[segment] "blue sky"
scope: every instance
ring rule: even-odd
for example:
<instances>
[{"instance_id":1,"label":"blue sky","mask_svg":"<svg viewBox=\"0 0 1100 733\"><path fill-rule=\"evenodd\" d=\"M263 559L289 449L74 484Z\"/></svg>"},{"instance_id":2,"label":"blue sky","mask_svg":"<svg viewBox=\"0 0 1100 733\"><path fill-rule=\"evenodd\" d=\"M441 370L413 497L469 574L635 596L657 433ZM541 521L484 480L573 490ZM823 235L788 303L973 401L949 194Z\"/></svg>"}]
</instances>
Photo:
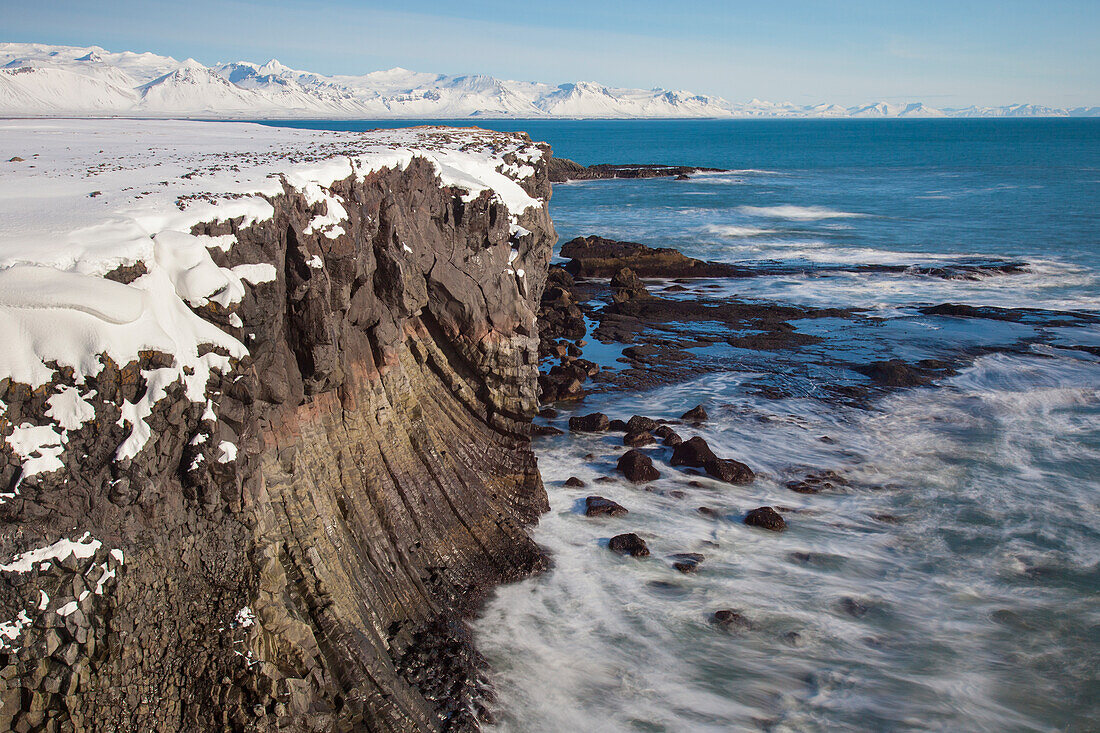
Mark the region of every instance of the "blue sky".
<instances>
[{"instance_id":1,"label":"blue sky","mask_svg":"<svg viewBox=\"0 0 1100 733\"><path fill-rule=\"evenodd\" d=\"M801 103L921 100L939 106L1028 102L1061 106L1100 105L1100 0L817 0L679 0L487 0L321 1L185 0L158 2L147 0L0 0L1 40L104 46L110 50L143 50L202 61L278 59L288 66L326 73L359 73L396 66L442 73L483 73L505 78L555 82L591 80L619 86L682 88L742 101L754 98Z\"/></svg>"}]
</instances>

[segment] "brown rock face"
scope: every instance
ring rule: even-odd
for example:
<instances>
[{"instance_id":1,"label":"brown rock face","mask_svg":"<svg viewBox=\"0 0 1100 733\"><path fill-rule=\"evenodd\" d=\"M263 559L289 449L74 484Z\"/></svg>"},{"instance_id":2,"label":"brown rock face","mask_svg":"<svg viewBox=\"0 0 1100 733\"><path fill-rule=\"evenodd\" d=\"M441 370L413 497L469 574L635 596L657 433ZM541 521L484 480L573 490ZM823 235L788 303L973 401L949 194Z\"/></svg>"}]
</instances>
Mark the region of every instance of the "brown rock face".
<instances>
[{"instance_id":1,"label":"brown rock face","mask_svg":"<svg viewBox=\"0 0 1100 733\"><path fill-rule=\"evenodd\" d=\"M537 404L537 340L534 321L555 236L545 208L524 213L519 223L532 233L510 241L508 212L487 193L465 203L456 189L442 187L429 163L416 158L405 170L384 170L332 186L347 204L349 218L337 239L305 231L322 208L291 189L272 199L275 217L240 229L240 220L197 227L195 233L237 235L237 245L213 254L222 266L261 262L275 265L276 280L251 287L231 324L227 313L206 309L199 314L242 339L252 354L206 387L218 421L173 387L149 417L153 443L132 459L115 461L121 406L145 390L143 372L171 355L149 354L131 365L109 365L88 385L96 418L71 434L64 449L80 467L35 476L0 507L0 559L54 542L77 526L103 541L94 554L0 575L0 621L14 619L46 592L53 606L72 598L75 611L65 616L50 611L21 633L18 646L0 647L0 729L100 731L461 731L475 729L485 687L462 620L494 584L515 580L544 567L544 557L523 529L549 508L528 437ZM41 394L5 379L0 385L7 421L32 419L47 409ZM0 453L0 486L11 487L18 478L19 464L6 447ZM549 198L545 162L524 185ZM504 277L512 246L527 278ZM218 457L224 441L237 446L235 458ZM109 552L125 547L124 563Z\"/></svg>"}]
</instances>

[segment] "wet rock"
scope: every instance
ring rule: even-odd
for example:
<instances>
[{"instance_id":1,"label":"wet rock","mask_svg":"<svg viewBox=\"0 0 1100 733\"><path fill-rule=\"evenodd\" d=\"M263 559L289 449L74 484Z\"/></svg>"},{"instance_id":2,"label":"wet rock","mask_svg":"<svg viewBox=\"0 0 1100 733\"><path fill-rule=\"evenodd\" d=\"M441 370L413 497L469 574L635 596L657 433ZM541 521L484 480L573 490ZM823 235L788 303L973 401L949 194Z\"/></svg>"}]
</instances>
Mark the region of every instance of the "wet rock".
<instances>
[{"instance_id":1,"label":"wet rock","mask_svg":"<svg viewBox=\"0 0 1100 733\"><path fill-rule=\"evenodd\" d=\"M823 490L833 489L838 486L844 486L848 485L848 480L833 470L823 470L806 475L804 479L787 482L787 488L797 493L810 494L816 494Z\"/></svg>"},{"instance_id":2,"label":"wet rock","mask_svg":"<svg viewBox=\"0 0 1100 733\"><path fill-rule=\"evenodd\" d=\"M672 466L704 467L707 461L718 459L703 438L696 436L675 446L670 462Z\"/></svg>"},{"instance_id":3,"label":"wet rock","mask_svg":"<svg viewBox=\"0 0 1100 733\"><path fill-rule=\"evenodd\" d=\"M679 553L669 556L672 561L672 566L681 573L688 574L695 573L699 565L704 561L705 557L702 553Z\"/></svg>"},{"instance_id":4,"label":"wet rock","mask_svg":"<svg viewBox=\"0 0 1100 733\"><path fill-rule=\"evenodd\" d=\"M606 163L584 166L566 158L552 157L548 162L548 173L550 181L555 183L573 180L638 179L669 177L682 179L698 172L724 172L720 169L652 164L614 164Z\"/></svg>"},{"instance_id":5,"label":"wet rock","mask_svg":"<svg viewBox=\"0 0 1100 733\"><path fill-rule=\"evenodd\" d=\"M660 473L653 465L651 458L638 450L632 449L623 455L617 462L617 469L629 480L635 483L640 483L655 480L660 477Z\"/></svg>"},{"instance_id":6,"label":"wet rock","mask_svg":"<svg viewBox=\"0 0 1100 733\"><path fill-rule=\"evenodd\" d=\"M851 597L843 597L838 603L839 609L846 614L854 618L860 618L866 615L870 610L870 603L864 600Z\"/></svg>"},{"instance_id":7,"label":"wet rock","mask_svg":"<svg viewBox=\"0 0 1100 733\"><path fill-rule=\"evenodd\" d=\"M586 432L603 432L609 429L609 420L607 415L598 412L582 416L574 416L569 419L569 427L571 431Z\"/></svg>"},{"instance_id":8,"label":"wet rock","mask_svg":"<svg viewBox=\"0 0 1100 733\"><path fill-rule=\"evenodd\" d=\"M713 518L720 518L723 516L721 512L715 509L706 506L702 506L697 508L697 512L705 516Z\"/></svg>"},{"instance_id":9,"label":"wet rock","mask_svg":"<svg viewBox=\"0 0 1100 733\"><path fill-rule=\"evenodd\" d=\"M652 297L638 275L628 268L621 268L611 279L610 284L614 302L621 302Z\"/></svg>"},{"instance_id":10,"label":"wet rock","mask_svg":"<svg viewBox=\"0 0 1100 733\"><path fill-rule=\"evenodd\" d=\"M577 477L574 476L567 478L563 485L566 487L574 488L578 488L586 486L585 482Z\"/></svg>"},{"instance_id":11,"label":"wet rock","mask_svg":"<svg viewBox=\"0 0 1100 733\"><path fill-rule=\"evenodd\" d=\"M743 521L747 525L771 531L779 532L786 529L786 523L782 516L771 507L766 506L750 510Z\"/></svg>"},{"instance_id":12,"label":"wet rock","mask_svg":"<svg viewBox=\"0 0 1100 733\"><path fill-rule=\"evenodd\" d=\"M551 407L545 407L540 409L537 416L547 419L551 419L555 418L559 416L559 411Z\"/></svg>"},{"instance_id":13,"label":"wet rock","mask_svg":"<svg viewBox=\"0 0 1100 733\"><path fill-rule=\"evenodd\" d=\"M734 277L749 274L748 268L722 263L702 261L687 257L677 250L670 248L652 248L638 243L616 241L597 236L577 237L561 247L561 256L571 260L565 267L574 276L611 278L624 268L628 268L638 277Z\"/></svg>"},{"instance_id":14,"label":"wet rock","mask_svg":"<svg viewBox=\"0 0 1100 733\"><path fill-rule=\"evenodd\" d=\"M655 437L650 432L628 432L623 439L624 445L635 447L640 447L646 445L655 444Z\"/></svg>"},{"instance_id":15,"label":"wet rock","mask_svg":"<svg viewBox=\"0 0 1100 733\"><path fill-rule=\"evenodd\" d=\"M706 421L709 417L709 416L702 404L697 406L686 412L681 416L681 419L693 422L699 422Z\"/></svg>"},{"instance_id":16,"label":"wet rock","mask_svg":"<svg viewBox=\"0 0 1100 733\"><path fill-rule=\"evenodd\" d=\"M881 386L898 388L922 386L930 384L936 379L952 375L955 371L945 363L937 360L923 360L911 365L899 359L894 359L853 366L854 370L867 376L875 383Z\"/></svg>"},{"instance_id":17,"label":"wet rock","mask_svg":"<svg viewBox=\"0 0 1100 733\"><path fill-rule=\"evenodd\" d=\"M712 477L728 483L741 485L751 483L755 478L755 474L747 465L732 459L721 459L716 456L703 438L697 436L675 445L671 461L672 465L680 466L701 467Z\"/></svg>"},{"instance_id":18,"label":"wet rock","mask_svg":"<svg viewBox=\"0 0 1100 733\"><path fill-rule=\"evenodd\" d=\"M620 516L629 512L628 510L616 502L612 500L599 496L588 496L585 500L585 514L590 517L607 515L608 516Z\"/></svg>"},{"instance_id":19,"label":"wet rock","mask_svg":"<svg viewBox=\"0 0 1100 733\"><path fill-rule=\"evenodd\" d=\"M618 554L627 555L634 557L643 557L648 556L650 552L644 540L634 533L628 533L615 536L610 539L608 546L610 550Z\"/></svg>"},{"instance_id":20,"label":"wet rock","mask_svg":"<svg viewBox=\"0 0 1100 733\"><path fill-rule=\"evenodd\" d=\"M732 459L712 459L705 464L704 469L711 477L730 484L741 485L752 483L755 479L755 474L747 465Z\"/></svg>"},{"instance_id":21,"label":"wet rock","mask_svg":"<svg viewBox=\"0 0 1100 733\"><path fill-rule=\"evenodd\" d=\"M539 436L555 436L564 434L564 431L552 426L537 424L533 424L531 428L532 435Z\"/></svg>"},{"instance_id":22,"label":"wet rock","mask_svg":"<svg viewBox=\"0 0 1100 733\"><path fill-rule=\"evenodd\" d=\"M681 436L677 432L671 431L663 438L663 445L671 447L675 447L683 443Z\"/></svg>"},{"instance_id":23,"label":"wet rock","mask_svg":"<svg viewBox=\"0 0 1100 733\"><path fill-rule=\"evenodd\" d=\"M610 421L608 428L609 431L614 432L621 432L625 433L630 431L627 423L620 419L615 419Z\"/></svg>"},{"instance_id":24,"label":"wet rock","mask_svg":"<svg viewBox=\"0 0 1100 733\"><path fill-rule=\"evenodd\" d=\"M749 630L752 626L751 622L740 612L734 609L723 609L715 612L712 616L712 623L728 630Z\"/></svg>"},{"instance_id":25,"label":"wet rock","mask_svg":"<svg viewBox=\"0 0 1100 733\"><path fill-rule=\"evenodd\" d=\"M627 428L629 432L652 432L658 428L658 423L654 420L645 416L633 415L627 423Z\"/></svg>"},{"instance_id":26,"label":"wet rock","mask_svg":"<svg viewBox=\"0 0 1100 733\"><path fill-rule=\"evenodd\" d=\"M595 483L602 484L609 484L618 483L618 480L613 477L607 476L601 476L595 479Z\"/></svg>"}]
</instances>

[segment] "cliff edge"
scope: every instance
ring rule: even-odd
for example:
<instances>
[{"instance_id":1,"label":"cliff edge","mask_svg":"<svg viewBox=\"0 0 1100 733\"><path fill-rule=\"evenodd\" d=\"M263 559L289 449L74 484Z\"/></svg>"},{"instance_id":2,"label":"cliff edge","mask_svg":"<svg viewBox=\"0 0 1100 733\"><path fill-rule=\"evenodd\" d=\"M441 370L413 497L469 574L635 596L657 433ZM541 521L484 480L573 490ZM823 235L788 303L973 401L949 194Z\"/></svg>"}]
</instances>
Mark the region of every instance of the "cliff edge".
<instances>
[{"instance_id":1,"label":"cliff edge","mask_svg":"<svg viewBox=\"0 0 1100 733\"><path fill-rule=\"evenodd\" d=\"M0 728L21 731L349 731L470 730L483 714L486 691L462 619L491 587L539 570L545 559L523 529L548 507L528 437L537 399L537 309L555 235L547 211L549 150L521 135L435 128L349 133L302 131L232 123L79 121L0 122L0 528Z\"/></svg>"}]
</instances>

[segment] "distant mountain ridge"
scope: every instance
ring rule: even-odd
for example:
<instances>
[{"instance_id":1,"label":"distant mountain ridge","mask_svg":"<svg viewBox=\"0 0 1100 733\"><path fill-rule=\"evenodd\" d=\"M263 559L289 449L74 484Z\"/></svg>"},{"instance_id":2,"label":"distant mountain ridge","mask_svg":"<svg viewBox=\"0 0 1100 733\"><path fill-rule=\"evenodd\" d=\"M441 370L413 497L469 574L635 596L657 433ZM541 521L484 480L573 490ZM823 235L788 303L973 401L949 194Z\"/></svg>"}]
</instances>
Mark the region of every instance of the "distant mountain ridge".
<instances>
[{"instance_id":1,"label":"distant mountain ridge","mask_svg":"<svg viewBox=\"0 0 1100 733\"><path fill-rule=\"evenodd\" d=\"M903 104L878 103L845 107L833 104L798 105L757 100L741 103L680 90L615 88L584 81L555 85L536 82L508 81L482 75L452 76L411 71L398 68L356 76L326 75L291 69L273 59L262 65L241 61L206 66L190 58L182 61L150 53L110 52L97 46L78 47L25 43L0 43L0 116L109 116L251 118L653 118L854 117L1003 117L1100 116L1100 107L1054 108L1027 104L937 109L919 102Z\"/></svg>"}]
</instances>

